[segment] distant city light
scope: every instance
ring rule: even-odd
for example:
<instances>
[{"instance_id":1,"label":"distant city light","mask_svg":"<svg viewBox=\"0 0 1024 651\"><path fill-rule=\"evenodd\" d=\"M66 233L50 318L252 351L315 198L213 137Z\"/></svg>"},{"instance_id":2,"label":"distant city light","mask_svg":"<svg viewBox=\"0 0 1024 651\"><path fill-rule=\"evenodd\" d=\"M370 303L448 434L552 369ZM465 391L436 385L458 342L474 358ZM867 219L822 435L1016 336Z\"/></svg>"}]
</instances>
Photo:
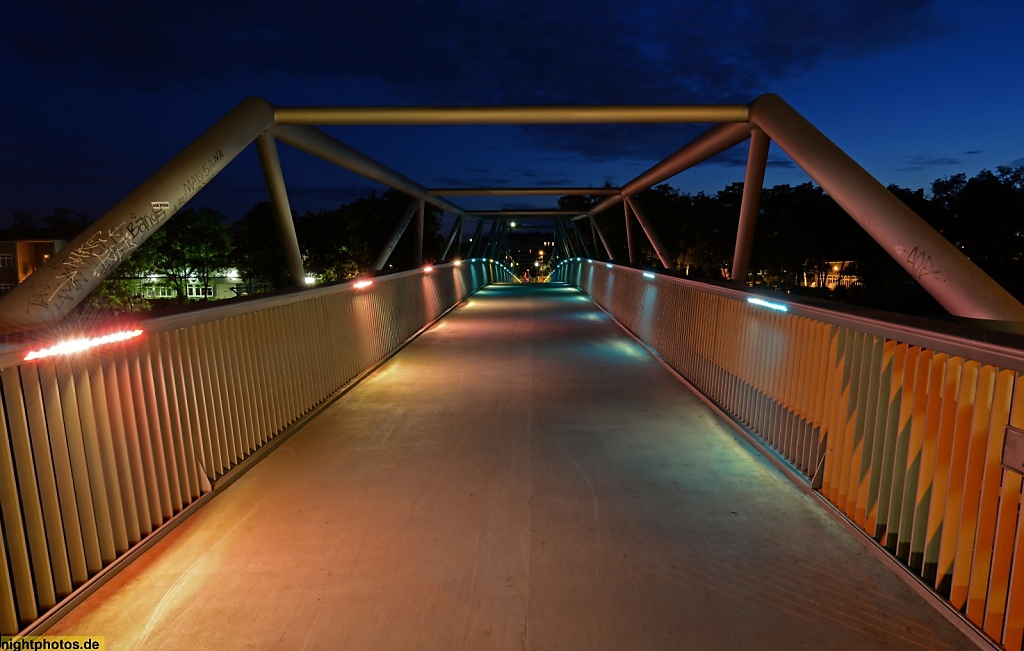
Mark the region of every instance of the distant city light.
<instances>
[{"instance_id":1,"label":"distant city light","mask_svg":"<svg viewBox=\"0 0 1024 651\"><path fill-rule=\"evenodd\" d=\"M122 331L98 337L73 339L61 342L51 347L30 352L24 357L25 361L58 355L67 355L80 352L103 345L120 342L140 336L144 331L140 329L126 331Z\"/></svg>"},{"instance_id":2,"label":"distant city light","mask_svg":"<svg viewBox=\"0 0 1024 651\"><path fill-rule=\"evenodd\" d=\"M774 302L752 297L748 297L746 302L781 312L788 312L787 306L781 303Z\"/></svg>"}]
</instances>

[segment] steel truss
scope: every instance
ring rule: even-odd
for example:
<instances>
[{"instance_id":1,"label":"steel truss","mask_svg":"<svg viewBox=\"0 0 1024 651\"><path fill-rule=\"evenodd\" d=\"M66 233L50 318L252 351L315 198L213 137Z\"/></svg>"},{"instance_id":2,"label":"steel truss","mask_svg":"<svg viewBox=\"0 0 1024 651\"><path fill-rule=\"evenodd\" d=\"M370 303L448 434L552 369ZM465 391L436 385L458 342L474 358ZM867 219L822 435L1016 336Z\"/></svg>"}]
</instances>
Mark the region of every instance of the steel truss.
<instances>
[{"instance_id":1,"label":"steel truss","mask_svg":"<svg viewBox=\"0 0 1024 651\"><path fill-rule=\"evenodd\" d=\"M634 199L637 194L740 143L751 139L731 277L739 282L746 277L769 144L775 142L954 317L1001 329L1021 330L1024 325L1024 306L953 246L777 95L766 94L745 105L671 106L439 107L276 107L261 98L246 98L0 301L0 327L9 332L50 324L68 314L87 294L250 144L256 144L293 285L304 288L304 272L276 147L279 141L408 195L413 199L374 266L382 269L399 238L416 217L416 260L422 261L422 221L426 202L458 217L448 240L445 254L468 221L478 221L473 249L477 249L484 221L494 221L485 253L497 255L509 218L554 220L568 251L575 248L569 234L583 247L583 239L573 220L587 219L611 260L611 249L593 218L610 207L625 203L630 259L635 264L640 228L665 267L672 265L665 250ZM598 123L714 123L718 124L620 188L469 188L429 189L342 143L313 125L593 124ZM468 211L445 198L449 196L511 196L586 194L606 197L584 214L555 211Z\"/></svg>"}]
</instances>

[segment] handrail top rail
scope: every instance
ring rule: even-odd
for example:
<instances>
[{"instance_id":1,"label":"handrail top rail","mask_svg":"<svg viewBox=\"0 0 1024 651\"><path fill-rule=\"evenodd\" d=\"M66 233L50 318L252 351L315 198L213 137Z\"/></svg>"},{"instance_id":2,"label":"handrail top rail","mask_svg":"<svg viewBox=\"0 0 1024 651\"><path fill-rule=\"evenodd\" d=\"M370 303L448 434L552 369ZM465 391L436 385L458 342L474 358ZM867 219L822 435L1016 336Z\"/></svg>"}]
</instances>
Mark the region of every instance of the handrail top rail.
<instances>
[{"instance_id":1,"label":"handrail top rail","mask_svg":"<svg viewBox=\"0 0 1024 651\"><path fill-rule=\"evenodd\" d=\"M956 356L1024 373L1024 339L1020 335L983 329L973 329L964 324L936 321L922 317L912 317L884 312L888 316L917 321L928 321L929 327L916 326L905 322L885 320L871 316L846 312L806 303L802 297L782 298L776 294L723 286L656 272L657 280L673 283L739 301L752 297L762 298L785 303L788 313L843 327ZM564 262L571 262L607 265L612 264L617 270L640 275L652 272L617 264L588 259L572 259ZM967 333L943 332L942 329L957 330L970 330L970 332L1021 343L1021 347L973 338Z\"/></svg>"},{"instance_id":2,"label":"handrail top rail","mask_svg":"<svg viewBox=\"0 0 1024 651\"><path fill-rule=\"evenodd\" d=\"M143 327L147 336L189 327L202 323L206 323L337 294L363 291L355 286L355 280L349 282L333 284L301 290L284 291L268 296L226 300L182 312L148 317L144 315L133 321L125 317L119 317L107 323L130 324ZM31 340L0 345L0 369L16 366L22 363L28 351L38 346L59 328L66 330L66 326L58 326L29 333ZM384 283L423 273L425 269L417 268L406 271L373 277L374 284ZM432 265L432 273L457 266L455 262ZM491 263L482 258L460 261L458 264ZM100 334L107 333L102 324L94 331Z\"/></svg>"}]
</instances>

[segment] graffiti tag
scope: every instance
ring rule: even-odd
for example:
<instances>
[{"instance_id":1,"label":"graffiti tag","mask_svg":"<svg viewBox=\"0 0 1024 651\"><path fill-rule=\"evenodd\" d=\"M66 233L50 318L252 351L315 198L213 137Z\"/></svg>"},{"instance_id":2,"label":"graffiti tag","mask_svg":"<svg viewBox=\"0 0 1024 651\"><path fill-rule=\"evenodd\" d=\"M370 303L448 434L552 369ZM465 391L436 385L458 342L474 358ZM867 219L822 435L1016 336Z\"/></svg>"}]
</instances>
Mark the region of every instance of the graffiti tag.
<instances>
[{"instance_id":1,"label":"graffiti tag","mask_svg":"<svg viewBox=\"0 0 1024 651\"><path fill-rule=\"evenodd\" d=\"M931 256L924 251L915 246L912 250L908 251L902 247L896 247L899 254L906 254L905 260L910 267L911 273L920 279L926 276L941 273Z\"/></svg>"}]
</instances>

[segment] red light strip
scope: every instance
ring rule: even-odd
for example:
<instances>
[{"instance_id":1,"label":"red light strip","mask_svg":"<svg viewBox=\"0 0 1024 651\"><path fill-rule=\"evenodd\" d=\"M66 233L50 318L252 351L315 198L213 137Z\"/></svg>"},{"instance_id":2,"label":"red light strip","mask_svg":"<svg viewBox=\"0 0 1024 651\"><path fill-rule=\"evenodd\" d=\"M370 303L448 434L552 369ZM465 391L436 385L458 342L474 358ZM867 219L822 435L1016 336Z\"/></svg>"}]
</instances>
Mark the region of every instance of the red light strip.
<instances>
[{"instance_id":1,"label":"red light strip","mask_svg":"<svg viewBox=\"0 0 1024 651\"><path fill-rule=\"evenodd\" d=\"M49 348L29 352L23 360L27 361L57 355L67 355L80 352L104 345L123 341L137 337L144 333L142 329L118 332L98 337L74 339L61 342Z\"/></svg>"}]
</instances>

